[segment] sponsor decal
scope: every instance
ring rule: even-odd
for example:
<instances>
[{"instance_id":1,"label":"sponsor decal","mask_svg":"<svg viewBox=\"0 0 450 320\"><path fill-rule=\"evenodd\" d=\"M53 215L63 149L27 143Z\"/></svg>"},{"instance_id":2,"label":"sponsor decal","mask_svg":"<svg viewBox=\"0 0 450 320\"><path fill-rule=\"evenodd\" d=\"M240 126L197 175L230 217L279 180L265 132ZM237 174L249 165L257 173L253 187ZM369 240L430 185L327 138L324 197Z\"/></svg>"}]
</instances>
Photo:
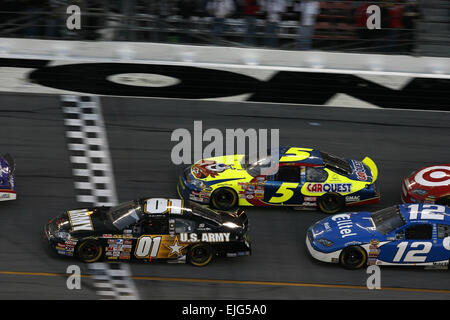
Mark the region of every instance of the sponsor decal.
<instances>
[{"instance_id":1,"label":"sponsor decal","mask_svg":"<svg viewBox=\"0 0 450 320\"><path fill-rule=\"evenodd\" d=\"M170 246L166 244L164 244L170 251L168 254L169 257L176 254L177 256L178 257L182 255L182 250L187 246L182 244L181 243L180 245L177 237L175 237L174 242Z\"/></svg>"},{"instance_id":2,"label":"sponsor decal","mask_svg":"<svg viewBox=\"0 0 450 320\"><path fill-rule=\"evenodd\" d=\"M243 183L239 182L238 184L243 190L238 192L240 193L239 194L240 198L251 199L263 199L264 197L264 178L263 178L259 180L256 180L256 182L248 182L250 183L245 182Z\"/></svg>"},{"instance_id":3,"label":"sponsor decal","mask_svg":"<svg viewBox=\"0 0 450 320\"><path fill-rule=\"evenodd\" d=\"M193 175L198 179L202 179L206 178L210 176L213 178L217 176L219 174L228 169L234 169L231 165L227 165L220 163L215 162L217 161L206 160L202 160L194 165L193 164L192 171Z\"/></svg>"},{"instance_id":4,"label":"sponsor decal","mask_svg":"<svg viewBox=\"0 0 450 320\"><path fill-rule=\"evenodd\" d=\"M92 231L94 230L90 216L93 212L86 209L79 209L81 210L76 210L68 211L67 213L72 227L72 231L78 231L83 230Z\"/></svg>"},{"instance_id":5,"label":"sponsor decal","mask_svg":"<svg viewBox=\"0 0 450 320\"><path fill-rule=\"evenodd\" d=\"M360 200L360 196L346 196L345 199L346 202L359 202Z\"/></svg>"},{"instance_id":6,"label":"sponsor decal","mask_svg":"<svg viewBox=\"0 0 450 320\"><path fill-rule=\"evenodd\" d=\"M351 160L353 165L355 169L356 177L357 175L358 180L363 181L367 181L367 174L364 167L363 163L359 161Z\"/></svg>"},{"instance_id":7,"label":"sponsor decal","mask_svg":"<svg viewBox=\"0 0 450 320\"><path fill-rule=\"evenodd\" d=\"M55 248L57 251L57 253L62 255L69 256L73 256L75 247L77 243L77 241L73 240L68 240L63 243L57 243L55 247Z\"/></svg>"},{"instance_id":8,"label":"sponsor decal","mask_svg":"<svg viewBox=\"0 0 450 320\"><path fill-rule=\"evenodd\" d=\"M434 187L443 186L450 186L450 166L433 166L431 167L425 168L416 173L414 180L418 183L424 186Z\"/></svg>"},{"instance_id":9,"label":"sponsor decal","mask_svg":"<svg viewBox=\"0 0 450 320\"><path fill-rule=\"evenodd\" d=\"M337 192L340 193L349 193L351 192L352 184L350 183L327 183L323 184L317 183L308 183L306 189L311 193Z\"/></svg>"},{"instance_id":10,"label":"sponsor decal","mask_svg":"<svg viewBox=\"0 0 450 320\"><path fill-rule=\"evenodd\" d=\"M377 263L377 258L380 253L379 247L378 247L380 242L376 239L372 239L374 240L370 240L369 250L368 265L376 265Z\"/></svg>"},{"instance_id":11,"label":"sponsor decal","mask_svg":"<svg viewBox=\"0 0 450 320\"><path fill-rule=\"evenodd\" d=\"M180 236L180 241L183 242L215 242L229 242L230 240L230 233L203 233L199 234L193 233L181 233Z\"/></svg>"},{"instance_id":12,"label":"sponsor decal","mask_svg":"<svg viewBox=\"0 0 450 320\"><path fill-rule=\"evenodd\" d=\"M353 223L349 214L337 214L339 215L334 215L331 219L337 223L337 226L339 230L339 232L342 238L345 238L350 236L354 236L357 234L352 232L353 224Z\"/></svg>"}]
</instances>

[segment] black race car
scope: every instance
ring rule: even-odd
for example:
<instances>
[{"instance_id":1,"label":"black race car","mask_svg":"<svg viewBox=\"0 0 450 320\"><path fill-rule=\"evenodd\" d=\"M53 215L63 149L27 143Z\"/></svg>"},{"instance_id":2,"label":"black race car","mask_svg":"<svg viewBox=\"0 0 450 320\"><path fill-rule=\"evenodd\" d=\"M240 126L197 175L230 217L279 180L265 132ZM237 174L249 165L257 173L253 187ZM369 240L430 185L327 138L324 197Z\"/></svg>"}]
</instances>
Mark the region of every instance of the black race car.
<instances>
[{"instance_id":1,"label":"black race car","mask_svg":"<svg viewBox=\"0 0 450 320\"><path fill-rule=\"evenodd\" d=\"M178 199L154 198L143 198L120 204L114 207L98 207L70 210L56 218L50 220L45 226L45 236L51 248L61 255L68 256L74 256L86 263L98 261L102 259L125 261L133 259L148 261L157 259L180 263L187 261L196 266L205 266L216 256L244 256L252 254L247 233L248 229L248 218L242 210L231 212L212 210L192 202L188 202Z\"/></svg>"}]
</instances>

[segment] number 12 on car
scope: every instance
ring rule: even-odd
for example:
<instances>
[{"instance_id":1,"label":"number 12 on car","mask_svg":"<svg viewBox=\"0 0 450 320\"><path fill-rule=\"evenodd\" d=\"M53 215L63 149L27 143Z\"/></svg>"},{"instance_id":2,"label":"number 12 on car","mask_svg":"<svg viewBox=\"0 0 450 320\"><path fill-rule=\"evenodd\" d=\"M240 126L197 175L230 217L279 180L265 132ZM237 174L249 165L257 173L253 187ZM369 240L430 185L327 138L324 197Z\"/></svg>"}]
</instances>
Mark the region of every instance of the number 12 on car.
<instances>
[{"instance_id":1,"label":"number 12 on car","mask_svg":"<svg viewBox=\"0 0 450 320\"><path fill-rule=\"evenodd\" d=\"M426 254L428 254L432 247L432 242L412 242L408 251L405 256L405 251L407 250L409 243L407 242L400 242L397 246L397 252L394 258L393 257L393 262L401 262L403 257L403 262L425 262L427 257ZM418 249L410 250L414 248L418 248L421 247L423 248Z\"/></svg>"}]
</instances>

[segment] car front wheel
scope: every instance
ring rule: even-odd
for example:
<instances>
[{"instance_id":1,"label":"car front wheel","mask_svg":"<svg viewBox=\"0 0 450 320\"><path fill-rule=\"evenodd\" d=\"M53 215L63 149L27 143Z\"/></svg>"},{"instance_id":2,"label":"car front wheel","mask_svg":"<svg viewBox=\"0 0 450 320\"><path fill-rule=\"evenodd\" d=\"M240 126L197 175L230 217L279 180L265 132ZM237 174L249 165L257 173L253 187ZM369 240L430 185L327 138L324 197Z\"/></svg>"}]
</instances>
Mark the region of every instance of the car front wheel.
<instances>
[{"instance_id":1,"label":"car front wheel","mask_svg":"<svg viewBox=\"0 0 450 320\"><path fill-rule=\"evenodd\" d=\"M76 250L76 254L79 260L86 263L92 263L98 261L102 256L103 252L103 248L101 244L97 241L89 239L82 242L78 245Z\"/></svg>"},{"instance_id":2,"label":"car front wheel","mask_svg":"<svg viewBox=\"0 0 450 320\"><path fill-rule=\"evenodd\" d=\"M358 269L364 266L367 262L367 254L365 250L361 247L359 246L349 246L342 250L342 251L339 258L340 264L345 268L355 270L353 269Z\"/></svg>"}]
</instances>

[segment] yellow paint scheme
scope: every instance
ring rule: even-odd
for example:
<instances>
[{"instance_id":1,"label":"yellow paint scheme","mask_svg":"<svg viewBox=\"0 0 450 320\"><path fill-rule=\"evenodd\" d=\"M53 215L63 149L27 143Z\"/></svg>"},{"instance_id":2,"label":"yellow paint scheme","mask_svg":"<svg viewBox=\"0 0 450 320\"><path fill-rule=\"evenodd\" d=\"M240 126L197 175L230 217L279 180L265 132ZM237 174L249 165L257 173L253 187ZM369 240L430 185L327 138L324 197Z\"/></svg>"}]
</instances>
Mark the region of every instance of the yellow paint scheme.
<instances>
[{"instance_id":1,"label":"yellow paint scheme","mask_svg":"<svg viewBox=\"0 0 450 320\"><path fill-rule=\"evenodd\" d=\"M376 165L372 159L366 156L362 161L364 164L368 166L372 173L372 177L373 177L372 183L375 182L378 176L378 169Z\"/></svg>"},{"instance_id":2,"label":"yellow paint scheme","mask_svg":"<svg viewBox=\"0 0 450 320\"><path fill-rule=\"evenodd\" d=\"M221 187L231 187L239 196L239 192L244 190L238 183L249 182L254 178L242 168L240 161L243 159L244 155L229 155L225 156L214 157L200 160L195 164L199 164L202 161L214 161L218 164L222 163L232 167L219 172L213 177L209 176L198 180L207 182L228 179L235 179L237 180L226 181L211 185L206 192L212 193L215 190ZM322 183L308 182L303 185L301 189L302 194L306 196L321 196L327 192L311 192L307 190L307 186L312 183L315 184L351 184L351 190L348 192L338 192L342 195L347 195L352 194L360 190L365 188L368 183L374 183L378 174L378 169L374 162L368 156L362 161L371 169L373 176L373 182L354 180L325 168L328 173L328 179ZM291 183L285 182L281 184L276 196L272 197L269 202L273 204L281 204L289 200L292 196L295 188L298 186L298 183ZM292 147L285 153L291 155L281 157L280 162L300 161L310 157L310 152L314 149ZM254 206L244 198L238 197L239 201L238 206Z\"/></svg>"},{"instance_id":3,"label":"yellow paint scheme","mask_svg":"<svg viewBox=\"0 0 450 320\"><path fill-rule=\"evenodd\" d=\"M307 151L312 151L314 150L310 148L306 148L290 147L287 152L285 152L286 155L280 158L279 162L296 162L304 160L310 157L310 152Z\"/></svg>"},{"instance_id":4,"label":"yellow paint scheme","mask_svg":"<svg viewBox=\"0 0 450 320\"><path fill-rule=\"evenodd\" d=\"M218 173L215 177L208 176L208 177L200 179L196 178L197 180L204 181L213 181L227 179L240 179L236 180L226 181L219 183L211 185L209 192L213 193L212 192L217 189L221 187L230 187L236 191L239 195L239 191L243 191L243 188L237 183L242 182L249 182L254 178L243 169L241 165L241 160L246 156L241 154L239 155L230 155L215 157L208 158L200 160L195 164L198 164L202 161L214 161L219 164L223 164L231 166L230 168ZM247 200L242 198L238 197L239 201L238 206L253 206ZM191 172L193 175L192 169L193 165L191 168Z\"/></svg>"},{"instance_id":5,"label":"yellow paint scheme","mask_svg":"<svg viewBox=\"0 0 450 320\"><path fill-rule=\"evenodd\" d=\"M232 179L239 178L251 180L252 176L247 173L242 167L240 161L243 159L244 155L231 155L227 156L222 156L203 159L199 161L191 167L191 173L194 174L193 169L194 166L202 161L214 161L218 164L222 164L227 165L232 167L221 172L216 172L218 173L216 177L209 176L205 178L197 179L203 181L210 181L226 179Z\"/></svg>"}]
</instances>

